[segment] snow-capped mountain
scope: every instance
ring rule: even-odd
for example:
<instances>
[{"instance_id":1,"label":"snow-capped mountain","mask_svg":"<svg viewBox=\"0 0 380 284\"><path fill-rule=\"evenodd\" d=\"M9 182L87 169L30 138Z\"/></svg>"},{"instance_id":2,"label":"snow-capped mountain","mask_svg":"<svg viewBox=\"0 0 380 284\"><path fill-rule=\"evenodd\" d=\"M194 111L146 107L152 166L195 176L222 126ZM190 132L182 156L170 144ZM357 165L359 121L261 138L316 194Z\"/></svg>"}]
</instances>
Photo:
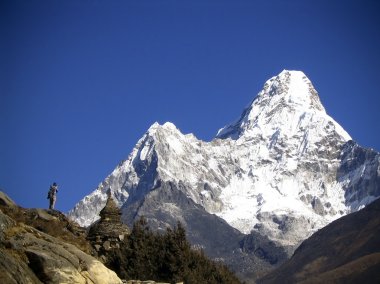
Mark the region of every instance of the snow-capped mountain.
<instances>
[{"instance_id":1,"label":"snow-capped mountain","mask_svg":"<svg viewBox=\"0 0 380 284\"><path fill-rule=\"evenodd\" d=\"M134 204L141 204L151 198L153 190L159 192L161 185L169 183L200 208L222 219L242 234L259 233L279 245L294 247L317 230L337 218L368 204L380 195L380 154L374 151L362 148L353 142L345 130L327 114L311 82L301 71L284 71L266 82L263 89L245 110L237 121L219 130L215 138L210 142L201 141L191 134L183 135L173 123L153 124L136 145L128 159L119 164L97 189L82 200L69 212L69 216L83 226L88 226L98 218L98 214L106 201L106 191L110 188L119 205L124 207L125 216L134 208L135 216L143 214ZM169 224L165 219L169 216L179 219L184 218L182 205L168 201L149 209L158 230ZM126 217L125 221L132 222Z\"/></svg>"}]
</instances>

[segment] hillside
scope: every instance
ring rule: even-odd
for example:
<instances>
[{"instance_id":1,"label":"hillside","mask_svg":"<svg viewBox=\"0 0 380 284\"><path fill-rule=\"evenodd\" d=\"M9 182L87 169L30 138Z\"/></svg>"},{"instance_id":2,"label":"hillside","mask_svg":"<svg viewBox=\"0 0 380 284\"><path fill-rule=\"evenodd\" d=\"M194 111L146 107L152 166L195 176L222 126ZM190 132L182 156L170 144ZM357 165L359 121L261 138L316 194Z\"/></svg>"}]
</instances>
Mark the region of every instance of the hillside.
<instances>
[{"instance_id":1,"label":"hillside","mask_svg":"<svg viewBox=\"0 0 380 284\"><path fill-rule=\"evenodd\" d=\"M107 268L98 260L90 255L91 247L85 238L85 231L69 220L61 213L57 211L40 209L27 209L19 207L6 195L0 192L0 224L1 228L0 235L0 283L16 283L122 283L121 279L114 272Z\"/></svg>"},{"instance_id":2,"label":"hillside","mask_svg":"<svg viewBox=\"0 0 380 284\"><path fill-rule=\"evenodd\" d=\"M185 281L185 283L229 283L240 283L238 279L229 271L225 265L209 260L201 250L194 250L186 239L185 232L179 223L174 230L169 229L163 234L153 233L142 218L134 225L131 231L124 225L120 223L120 209L115 205L110 196L106 206L102 211L102 220L89 229L92 235L88 235L87 231L68 219L65 215L56 210L34 209L19 208L7 195L0 191L0 283L138 283L132 279L149 280L149 284L155 281L175 283Z\"/></svg>"},{"instance_id":3,"label":"hillside","mask_svg":"<svg viewBox=\"0 0 380 284\"><path fill-rule=\"evenodd\" d=\"M345 216L333 222L317 232L303 242L295 252L292 258L286 262L279 268L260 280L259 283L380 283L380 198L360 211Z\"/></svg>"}]
</instances>

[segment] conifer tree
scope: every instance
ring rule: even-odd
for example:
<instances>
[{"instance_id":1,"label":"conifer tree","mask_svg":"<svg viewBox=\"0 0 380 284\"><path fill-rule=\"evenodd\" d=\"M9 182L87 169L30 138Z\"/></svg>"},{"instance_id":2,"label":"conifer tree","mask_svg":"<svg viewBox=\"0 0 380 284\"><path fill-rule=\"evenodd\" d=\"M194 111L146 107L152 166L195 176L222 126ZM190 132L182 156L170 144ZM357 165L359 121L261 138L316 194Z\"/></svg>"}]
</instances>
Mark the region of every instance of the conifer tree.
<instances>
[{"instance_id":1,"label":"conifer tree","mask_svg":"<svg viewBox=\"0 0 380 284\"><path fill-rule=\"evenodd\" d=\"M202 251L193 250L186 238L186 231L182 224L178 222L174 229L168 228L164 234L150 231L145 218L140 218L133 226L131 233L122 245L119 251L114 252L110 257L107 265L111 268L123 279L153 280L157 281L174 283L182 281L187 284L200 283L218 284L227 283L229 284L240 283L234 274L228 270L226 266L212 261L206 257Z\"/></svg>"}]
</instances>

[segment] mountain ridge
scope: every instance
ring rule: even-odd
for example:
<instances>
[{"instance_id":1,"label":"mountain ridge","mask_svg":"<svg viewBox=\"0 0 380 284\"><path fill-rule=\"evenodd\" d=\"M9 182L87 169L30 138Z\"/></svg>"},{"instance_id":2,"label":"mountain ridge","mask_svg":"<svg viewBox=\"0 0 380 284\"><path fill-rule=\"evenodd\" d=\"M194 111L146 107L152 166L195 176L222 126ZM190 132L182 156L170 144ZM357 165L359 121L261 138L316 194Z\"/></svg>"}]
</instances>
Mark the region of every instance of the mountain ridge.
<instances>
[{"instance_id":1,"label":"mountain ridge","mask_svg":"<svg viewBox=\"0 0 380 284\"><path fill-rule=\"evenodd\" d=\"M171 183L191 202L198 204L207 214L216 215L245 236L253 232L268 237L270 242L285 248L289 256L300 243L314 232L334 220L364 206L379 196L380 172L380 154L357 145L340 125L327 114L312 83L301 71L284 71L268 80L258 95L243 112L239 120L219 130L217 136L210 142L199 140L192 134L182 134L173 123L168 122L162 125L154 123L137 143L128 158L117 166L113 172L101 183L97 189L83 199L69 212L69 216L82 225L87 226L96 220L97 213L106 202L106 191L110 189L119 206L124 208L124 212L133 204L149 202L153 190L159 190L162 184ZM151 223L166 225L162 215L156 216L146 208L144 213L151 214ZM185 209L183 203L171 213L174 218ZM164 205L156 204L158 212L168 210ZM207 232L203 232L203 242L207 243ZM124 215L124 222L129 222Z\"/></svg>"},{"instance_id":2,"label":"mountain ridge","mask_svg":"<svg viewBox=\"0 0 380 284\"><path fill-rule=\"evenodd\" d=\"M291 259L287 261L284 265L270 273L261 279L258 283L324 283L328 282L339 283L377 283L380 279L379 271L380 263L380 200L378 199L361 210L347 215L331 223L314 234L300 245L295 252Z\"/></svg>"}]
</instances>

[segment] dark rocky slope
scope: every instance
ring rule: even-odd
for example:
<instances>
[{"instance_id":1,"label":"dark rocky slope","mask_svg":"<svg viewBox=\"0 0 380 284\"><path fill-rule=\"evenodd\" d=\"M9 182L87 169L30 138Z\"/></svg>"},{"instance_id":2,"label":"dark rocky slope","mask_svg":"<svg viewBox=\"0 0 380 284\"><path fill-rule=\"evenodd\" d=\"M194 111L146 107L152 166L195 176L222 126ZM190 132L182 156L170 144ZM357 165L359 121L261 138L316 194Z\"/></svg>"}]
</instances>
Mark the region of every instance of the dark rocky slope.
<instances>
[{"instance_id":1,"label":"dark rocky slope","mask_svg":"<svg viewBox=\"0 0 380 284\"><path fill-rule=\"evenodd\" d=\"M261 279L259 283L380 283L380 198L360 211L347 215L333 222L317 232L303 242L295 252L292 258L276 270Z\"/></svg>"}]
</instances>

